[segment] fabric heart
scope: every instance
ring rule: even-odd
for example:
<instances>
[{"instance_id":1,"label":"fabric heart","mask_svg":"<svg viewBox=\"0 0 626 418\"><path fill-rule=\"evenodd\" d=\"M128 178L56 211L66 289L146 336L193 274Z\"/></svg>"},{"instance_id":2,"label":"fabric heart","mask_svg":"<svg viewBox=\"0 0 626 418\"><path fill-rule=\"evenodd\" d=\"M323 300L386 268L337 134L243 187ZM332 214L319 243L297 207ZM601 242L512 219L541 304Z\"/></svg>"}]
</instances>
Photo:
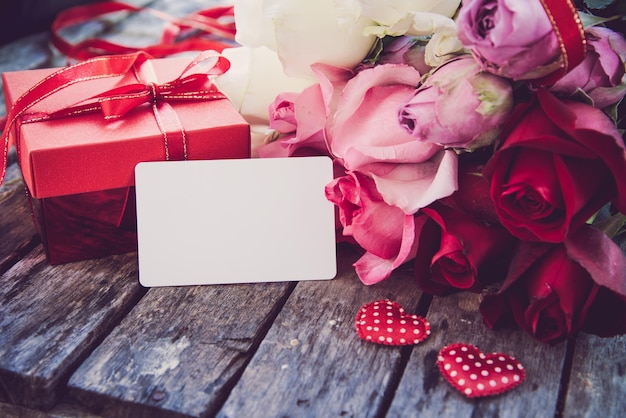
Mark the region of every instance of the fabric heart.
<instances>
[{"instance_id":1,"label":"fabric heart","mask_svg":"<svg viewBox=\"0 0 626 418\"><path fill-rule=\"evenodd\" d=\"M416 344L427 338L430 333L430 326L427 320L417 315L406 314L404 308L397 303L389 300L382 300L365 304L359 311L356 316L355 325L359 337L367 341L381 344L397 346Z\"/></svg>"},{"instance_id":2,"label":"fabric heart","mask_svg":"<svg viewBox=\"0 0 626 418\"><path fill-rule=\"evenodd\" d=\"M484 354L477 348L471 345L463 343L456 343L447 346L440 350L437 363L442 374L454 387L466 396L470 398L494 395L510 390L519 385L525 379L525 371L521 363L511 356L500 353Z\"/></svg>"}]
</instances>

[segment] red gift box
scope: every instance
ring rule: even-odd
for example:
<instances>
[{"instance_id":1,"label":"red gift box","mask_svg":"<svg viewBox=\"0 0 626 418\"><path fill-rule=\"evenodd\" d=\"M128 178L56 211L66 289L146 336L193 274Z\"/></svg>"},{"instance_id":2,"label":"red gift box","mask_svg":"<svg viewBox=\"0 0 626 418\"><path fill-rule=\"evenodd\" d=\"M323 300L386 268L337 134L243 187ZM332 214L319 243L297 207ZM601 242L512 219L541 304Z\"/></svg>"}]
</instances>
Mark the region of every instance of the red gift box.
<instances>
[{"instance_id":1,"label":"red gift box","mask_svg":"<svg viewBox=\"0 0 626 418\"><path fill-rule=\"evenodd\" d=\"M12 129L10 137L17 145L19 162L32 203L34 216L50 263L55 264L134 251L137 245L134 206L134 167L139 162L160 160L250 158L250 134L249 125L210 81L210 76L226 69L227 65L213 54L205 53L191 62L188 58L150 59L143 53L120 56L101 57L61 69L49 69L9 72L3 74L5 98L9 113L7 129Z\"/></svg>"}]
</instances>

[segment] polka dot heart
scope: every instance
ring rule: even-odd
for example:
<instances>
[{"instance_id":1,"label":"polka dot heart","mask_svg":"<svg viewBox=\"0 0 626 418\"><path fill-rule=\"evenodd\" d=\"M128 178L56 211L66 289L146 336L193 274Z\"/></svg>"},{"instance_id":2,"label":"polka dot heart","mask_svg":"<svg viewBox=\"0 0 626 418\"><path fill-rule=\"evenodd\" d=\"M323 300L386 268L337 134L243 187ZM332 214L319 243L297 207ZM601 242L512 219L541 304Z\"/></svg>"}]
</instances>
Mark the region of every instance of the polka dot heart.
<instances>
[{"instance_id":1,"label":"polka dot heart","mask_svg":"<svg viewBox=\"0 0 626 418\"><path fill-rule=\"evenodd\" d=\"M406 314L404 308L396 302L388 300L382 300L369 303L363 306L356 315L355 325L359 337L367 341L387 345L399 346L416 344L427 338L430 333L430 325L425 319L417 315Z\"/></svg>"},{"instance_id":2,"label":"polka dot heart","mask_svg":"<svg viewBox=\"0 0 626 418\"><path fill-rule=\"evenodd\" d=\"M467 397L472 398L499 394L512 389L520 384L525 379L525 371L522 365L513 357L500 353L484 354L477 348L471 345L463 343L457 343L444 347L438 354L438 366L442 374L453 386Z\"/></svg>"}]
</instances>

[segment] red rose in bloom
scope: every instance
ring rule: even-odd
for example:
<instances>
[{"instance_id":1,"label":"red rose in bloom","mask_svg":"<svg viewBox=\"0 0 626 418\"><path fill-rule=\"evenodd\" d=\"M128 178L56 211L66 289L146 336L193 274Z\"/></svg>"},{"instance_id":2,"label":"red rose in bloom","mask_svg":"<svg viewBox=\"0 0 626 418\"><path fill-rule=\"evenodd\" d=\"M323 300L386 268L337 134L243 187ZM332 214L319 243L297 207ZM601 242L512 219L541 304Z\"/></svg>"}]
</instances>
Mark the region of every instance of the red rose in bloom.
<instances>
[{"instance_id":1,"label":"red rose in bloom","mask_svg":"<svg viewBox=\"0 0 626 418\"><path fill-rule=\"evenodd\" d=\"M443 295L459 290L481 291L486 283L504 280L512 246L515 240L502 226L490 226L459 210L440 204L434 204L421 210L416 219L416 227L419 238L415 263L415 273L420 288L427 293Z\"/></svg>"},{"instance_id":2,"label":"red rose in bloom","mask_svg":"<svg viewBox=\"0 0 626 418\"><path fill-rule=\"evenodd\" d=\"M503 134L504 143L487 165L484 174L491 180L490 194L501 222L514 235L523 240L540 241L556 243L561 242L579 227L607 202L613 199L618 209L623 212L626 208L626 156L623 139L611 119L598 109L586 104L572 101L560 101L545 90L538 90L536 100L518 106L512 115L511 123Z\"/></svg>"},{"instance_id":3,"label":"red rose in bloom","mask_svg":"<svg viewBox=\"0 0 626 418\"><path fill-rule=\"evenodd\" d=\"M485 296L480 306L484 321L490 328L516 324L540 341L552 344L560 342L581 330L603 336L611 336L626 332L626 259L618 246L598 230L585 225L570 239L561 244L521 242L512 262L508 275L501 289L496 293Z\"/></svg>"}]
</instances>

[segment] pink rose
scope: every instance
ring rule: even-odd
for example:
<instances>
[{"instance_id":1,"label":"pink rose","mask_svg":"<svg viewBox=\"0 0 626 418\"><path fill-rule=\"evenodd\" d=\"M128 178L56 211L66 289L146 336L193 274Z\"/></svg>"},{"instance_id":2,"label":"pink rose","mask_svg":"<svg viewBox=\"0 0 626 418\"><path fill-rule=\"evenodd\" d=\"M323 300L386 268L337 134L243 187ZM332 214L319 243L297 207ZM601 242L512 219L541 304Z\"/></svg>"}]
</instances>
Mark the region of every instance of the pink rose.
<instances>
[{"instance_id":1,"label":"pink rose","mask_svg":"<svg viewBox=\"0 0 626 418\"><path fill-rule=\"evenodd\" d=\"M561 55L557 37L540 0L464 0L457 19L457 28L458 36L464 46L468 48L485 69L498 75L516 80L535 79L546 75L559 68Z\"/></svg>"},{"instance_id":2,"label":"pink rose","mask_svg":"<svg viewBox=\"0 0 626 418\"><path fill-rule=\"evenodd\" d=\"M623 35L603 27L591 27L586 29L586 36L588 44L587 54L583 62L574 68L550 88L551 92L560 95L572 96L580 90L584 91L593 101L595 107L604 108L620 101L626 93L626 85L624 63L626 59L626 41Z\"/></svg>"},{"instance_id":3,"label":"pink rose","mask_svg":"<svg viewBox=\"0 0 626 418\"><path fill-rule=\"evenodd\" d=\"M326 77L326 81L321 80L322 84L331 83L334 93L324 96L326 104L330 110L326 128L327 141L331 152L349 171L359 171L373 178L380 193L388 204L399 207L410 214L438 199L451 194L456 188L456 156L453 151L445 151L440 145L418 142L398 123L398 110L412 95L421 75L413 66L384 64L359 72L344 85Z\"/></svg>"},{"instance_id":4,"label":"pink rose","mask_svg":"<svg viewBox=\"0 0 626 418\"><path fill-rule=\"evenodd\" d=\"M295 101L299 95L298 93L286 92L278 95L274 102L271 103L269 107L269 127L277 131L282 134L290 133L296 131L297 123L295 115Z\"/></svg>"},{"instance_id":5,"label":"pink rose","mask_svg":"<svg viewBox=\"0 0 626 418\"><path fill-rule=\"evenodd\" d=\"M412 258L415 254L415 235L414 216L405 214L401 209L385 203L372 180L361 173L355 172L347 172L345 176L337 178L326 187L326 197L339 208L339 219L343 228L343 234L352 237L367 253L355 263L356 271L362 282L369 285L379 282L387 278L395 268Z\"/></svg>"},{"instance_id":6,"label":"pink rose","mask_svg":"<svg viewBox=\"0 0 626 418\"><path fill-rule=\"evenodd\" d=\"M318 75L320 82L306 88L300 93L279 94L269 107L270 127L285 135L274 142L259 148L258 153L260 157L284 157L298 155L311 155L315 154L330 155L326 143L325 128L330 112L328 104L332 99L334 85L343 86L354 74L349 70L319 64L313 67L314 73Z\"/></svg>"},{"instance_id":7,"label":"pink rose","mask_svg":"<svg viewBox=\"0 0 626 418\"><path fill-rule=\"evenodd\" d=\"M541 243L521 242L514 257L507 277L502 287L495 293L486 295L479 307L486 325L492 328L516 324L541 342L553 344L560 342L582 330L603 336L611 336L626 332L626 258L619 248L599 230L586 226L578 231L573 237L562 244L554 245Z\"/></svg>"},{"instance_id":8,"label":"pink rose","mask_svg":"<svg viewBox=\"0 0 626 418\"><path fill-rule=\"evenodd\" d=\"M415 92L408 102L402 108L399 115L400 125L416 139L420 141L467 149L474 149L491 144L499 134L503 124L513 107L513 93L509 80L482 71L478 63L471 56L450 60L436 69Z\"/></svg>"}]
</instances>

